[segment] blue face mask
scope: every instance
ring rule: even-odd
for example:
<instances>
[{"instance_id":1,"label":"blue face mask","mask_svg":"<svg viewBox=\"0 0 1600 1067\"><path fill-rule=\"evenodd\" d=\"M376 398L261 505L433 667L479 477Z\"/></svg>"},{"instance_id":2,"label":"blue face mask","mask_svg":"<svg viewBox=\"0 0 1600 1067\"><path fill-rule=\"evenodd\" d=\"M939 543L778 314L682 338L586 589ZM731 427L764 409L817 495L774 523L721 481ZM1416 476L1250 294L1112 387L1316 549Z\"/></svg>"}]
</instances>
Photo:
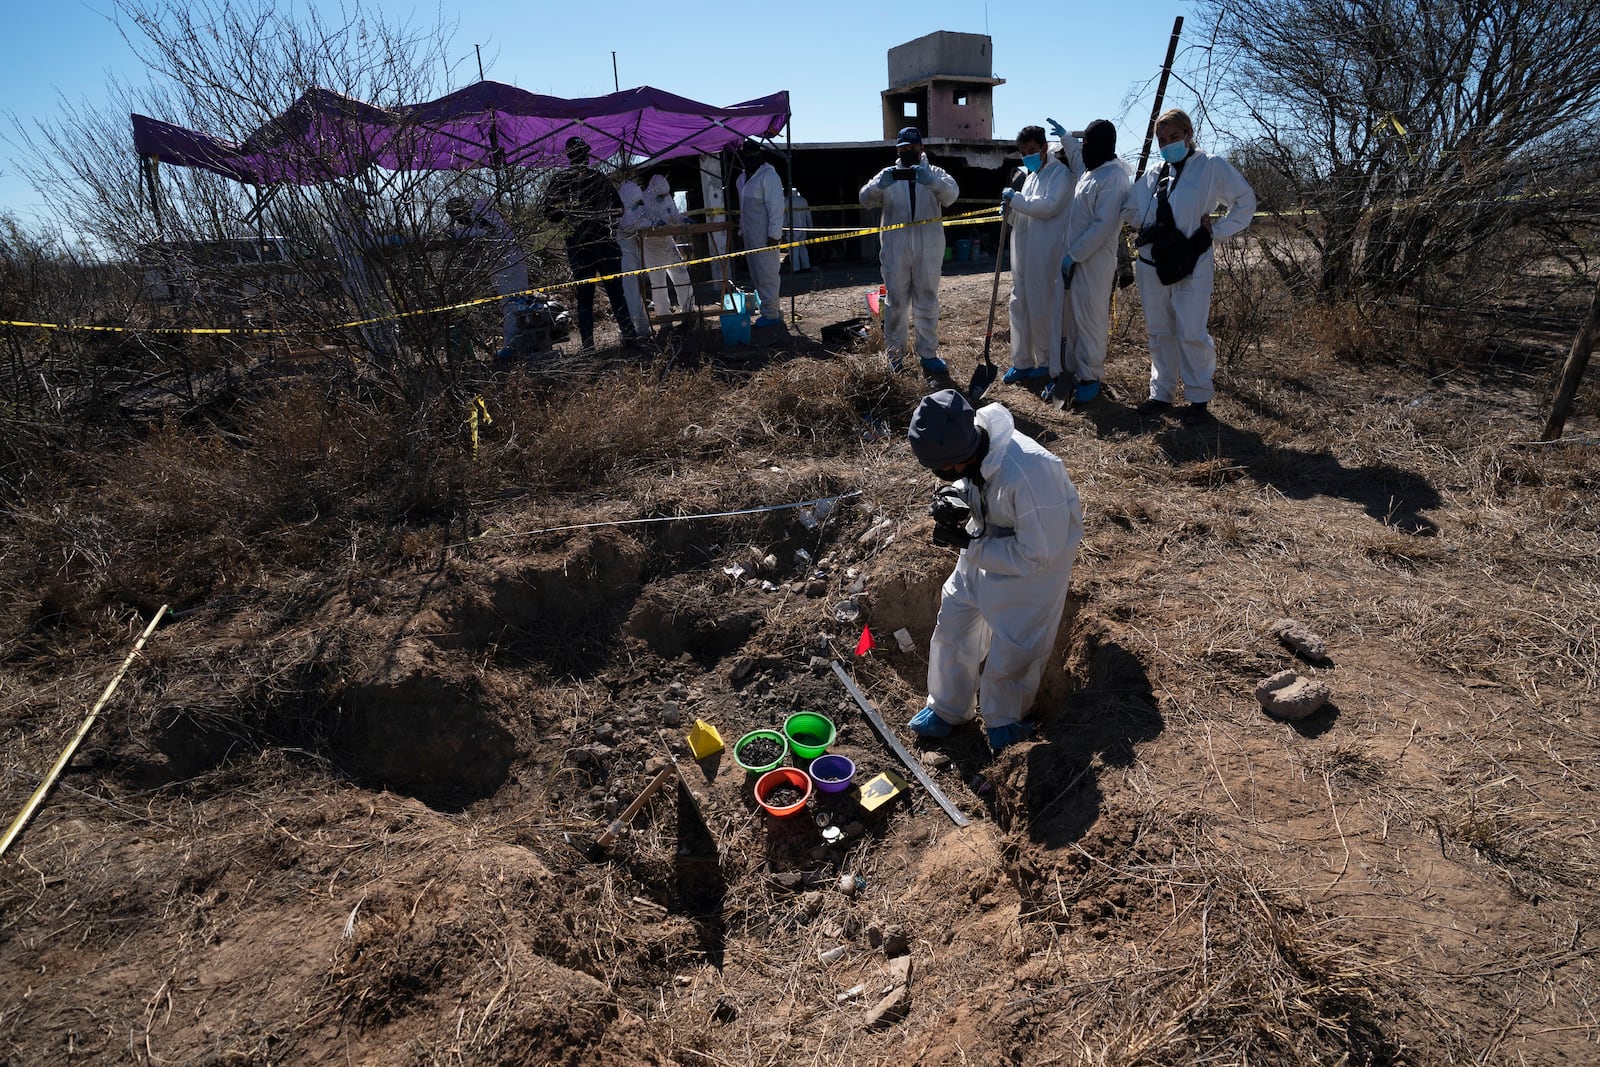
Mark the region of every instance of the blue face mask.
<instances>
[{"instance_id":1,"label":"blue face mask","mask_svg":"<svg viewBox=\"0 0 1600 1067\"><path fill-rule=\"evenodd\" d=\"M1174 164L1182 161L1190 153L1186 141L1179 140L1160 147L1160 154L1166 162Z\"/></svg>"},{"instance_id":2,"label":"blue face mask","mask_svg":"<svg viewBox=\"0 0 1600 1067\"><path fill-rule=\"evenodd\" d=\"M1031 153L1023 156L1022 160L1023 166L1031 173L1037 173L1042 165L1042 158L1040 154L1036 153Z\"/></svg>"}]
</instances>

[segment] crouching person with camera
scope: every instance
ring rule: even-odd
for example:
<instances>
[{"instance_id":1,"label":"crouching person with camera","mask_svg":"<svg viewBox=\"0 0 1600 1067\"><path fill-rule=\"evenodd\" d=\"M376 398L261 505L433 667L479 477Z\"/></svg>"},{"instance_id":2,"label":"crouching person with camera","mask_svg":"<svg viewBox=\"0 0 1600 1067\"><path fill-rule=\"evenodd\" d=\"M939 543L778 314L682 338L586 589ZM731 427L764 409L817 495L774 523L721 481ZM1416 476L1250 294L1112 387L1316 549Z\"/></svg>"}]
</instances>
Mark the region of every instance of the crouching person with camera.
<instances>
[{"instance_id":1,"label":"crouching person with camera","mask_svg":"<svg viewBox=\"0 0 1600 1067\"><path fill-rule=\"evenodd\" d=\"M1159 116L1155 130L1163 163L1132 185L1123 206L1122 219L1138 229L1136 277L1147 326L1152 365L1149 398L1138 407L1141 414L1162 417L1171 411L1180 381L1188 404L1183 413L1184 422L1198 425L1209 420L1215 368L1215 348L1207 328L1214 277L1212 242L1232 236L1251 224L1257 197L1243 176L1226 160L1195 148L1193 124L1185 112L1173 108ZM1210 213L1220 205L1226 210L1214 221Z\"/></svg>"},{"instance_id":2,"label":"crouching person with camera","mask_svg":"<svg viewBox=\"0 0 1600 1067\"><path fill-rule=\"evenodd\" d=\"M927 704L908 724L919 737L942 738L981 713L990 747L997 753L1032 732L1034 724L1023 720L1035 695L1062 616L1077 548L1083 536L1083 515L1078 493L1059 458L1016 429L1009 411L995 403L976 411L956 390L943 390L920 400L909 429L910 446L918 461L944 482L930 511L935 520L934 543L960 549L954 570L945 582L930 651Z\"/></svg>"}]
</instances>

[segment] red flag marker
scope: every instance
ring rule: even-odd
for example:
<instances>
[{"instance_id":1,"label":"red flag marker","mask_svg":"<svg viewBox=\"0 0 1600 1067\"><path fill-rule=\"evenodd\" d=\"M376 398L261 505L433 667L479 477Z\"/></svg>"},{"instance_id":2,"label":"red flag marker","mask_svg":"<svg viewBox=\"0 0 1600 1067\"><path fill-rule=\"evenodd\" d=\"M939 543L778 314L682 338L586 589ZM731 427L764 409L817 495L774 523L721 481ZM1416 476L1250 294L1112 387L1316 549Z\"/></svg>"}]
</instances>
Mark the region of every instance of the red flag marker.
<instances>
[{"instance_id":1,"label":"red flag marker","mask_svg":"<svg viewBox=\"0 0 1600 1067\"><path fill-rule=\"evenodd\" d=\"M864 626L857 644L855 648L855 655L859 657L864 655L869 651L877 647L868 627Z\"/></svg>"}]
</instances>

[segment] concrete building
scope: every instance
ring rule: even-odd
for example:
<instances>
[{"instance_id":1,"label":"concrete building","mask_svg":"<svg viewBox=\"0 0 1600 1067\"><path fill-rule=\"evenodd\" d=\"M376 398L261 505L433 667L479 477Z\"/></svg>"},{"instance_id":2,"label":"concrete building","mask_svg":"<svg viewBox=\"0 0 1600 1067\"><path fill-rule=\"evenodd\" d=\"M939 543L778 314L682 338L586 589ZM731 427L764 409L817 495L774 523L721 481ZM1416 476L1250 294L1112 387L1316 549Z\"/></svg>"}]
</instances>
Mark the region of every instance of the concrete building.
<instances>
[{"instance_id":1,"label":"concrete building","mask_svg":"<svg viewBox=\"0 0 1600 1067\"><path fill-rule=\"evenodd\" d=\"M1005 81L992 75L992 39L986 35L937 31L888 50L888 88L881 92L884 137L892 139L900 128L914 125L928 138L981 141L993 138L993 89Z\"/></svg>"},{"instance_id":2,"label":"concrete building","mask_svg":"<svg viewBox=\"0 0 1600 1067\"><path fill-rule=\"evenodd\" d=\"M937 31L888 50L888 88L881 92L883 139L874 141L793 143L787 160L777 159L785 147L781 141L774 146L773 161L786 185L800 190L810 202L813 226L840 229L877 225L877 212L861 209L856 198L861 185L893 160L896 133L905 126L916 126L924 135L924 148L931 161L949 171L961 187L961 199L945 213L950 215L998 205L1001 191L1021 161L1012 137L994 138L993 89L1005 81L992 75L992 40L987 35ZM738 168L730 151L719 160L704 160L705 174L694 160L675 160L666 165L675 188L688 189L691 208L737 207L732 185ZM879 240L871 236L847 238L813 247L810 258L819 266L876 263ZM989 269L999 236L997 219L952 230L947 240L964 239L977 244L979 259L965 264L966 269Z\"/></svg>"}]
</instances>

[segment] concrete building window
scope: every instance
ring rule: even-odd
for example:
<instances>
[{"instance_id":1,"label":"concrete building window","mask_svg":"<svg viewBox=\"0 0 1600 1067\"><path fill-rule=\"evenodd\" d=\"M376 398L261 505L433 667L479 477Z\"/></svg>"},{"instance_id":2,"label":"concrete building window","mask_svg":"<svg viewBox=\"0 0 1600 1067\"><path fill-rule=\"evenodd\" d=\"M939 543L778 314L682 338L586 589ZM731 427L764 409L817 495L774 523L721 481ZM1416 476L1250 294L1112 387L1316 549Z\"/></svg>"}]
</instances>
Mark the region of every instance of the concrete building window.
<instances>
[{"instance_id":1,"label":"concrete building window","mask_svg":"<svg viewBox=\"0 0 1600 1067\"><path fill-rule=\"evenodd\" d=\"M953 91L953 100L954 106L961 107L968 106L969 100L969 95L967 91L958 89Z\"/></svg>"}]
</instances>

